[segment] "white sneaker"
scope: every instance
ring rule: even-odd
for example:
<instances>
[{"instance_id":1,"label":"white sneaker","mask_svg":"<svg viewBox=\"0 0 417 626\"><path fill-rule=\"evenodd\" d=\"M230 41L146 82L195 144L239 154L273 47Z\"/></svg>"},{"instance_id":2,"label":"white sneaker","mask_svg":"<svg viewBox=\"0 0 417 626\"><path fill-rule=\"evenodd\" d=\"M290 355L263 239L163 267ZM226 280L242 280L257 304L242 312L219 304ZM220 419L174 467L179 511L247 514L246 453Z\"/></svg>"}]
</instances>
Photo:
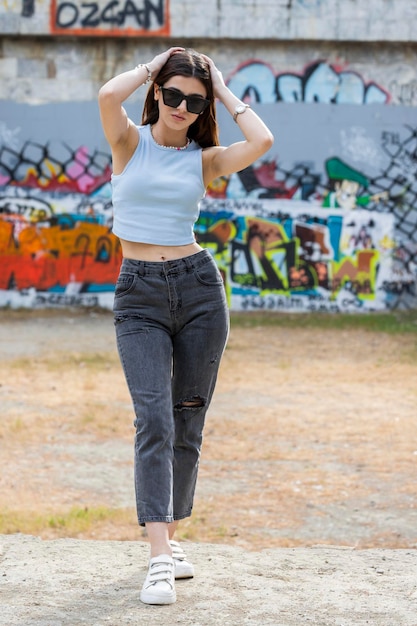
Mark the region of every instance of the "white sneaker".
<instances>
[{"instance_id":1,"label":"white sneaker","mask_svg":"<svg viewBox=\"0 0 417 626\"><path fill-rule=\"evenodd\" d=\"M170 543L172 550L172 557L174 562L175 570L175 579L179 579L192 578L194 575L194 568L192 564L187 560L186 555L178 542L170 539Z\"/></svg>"},{"instance_id":2,"label":"white sneaker","mask_svg":"<svg viewBox=\"0 0 417 626\"><path fill-rule=\"evenodd\" d=\"M172 557L168 555L161 555L150 559L148 572L140 594L140 600L146 604L156 604L160 605L171 604L176 601L175 581L174 572L174 562Z\"/></svg>"}]
</instances>

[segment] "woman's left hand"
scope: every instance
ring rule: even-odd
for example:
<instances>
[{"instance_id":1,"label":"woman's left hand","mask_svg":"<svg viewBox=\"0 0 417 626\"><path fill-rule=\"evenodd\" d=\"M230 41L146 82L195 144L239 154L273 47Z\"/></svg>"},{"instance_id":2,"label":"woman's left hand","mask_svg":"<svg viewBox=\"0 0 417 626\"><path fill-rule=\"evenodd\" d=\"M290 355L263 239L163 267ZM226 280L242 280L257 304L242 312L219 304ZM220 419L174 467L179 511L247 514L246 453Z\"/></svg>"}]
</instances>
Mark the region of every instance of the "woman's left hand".
<instances>
[{"instance_id":1,"label":"woman's left hand","mask_svg":"<svg viewBox=\"0 0 417 626\"><path fill-rule=\"evenodd\" d=\"M221 99L221 95L222 90L226 87L221 71L217 68L214 62L211 58L204 54L201 55L206 61L209 65L210 71L213 87L214 97Z\"/></svg>"}]
</instances>

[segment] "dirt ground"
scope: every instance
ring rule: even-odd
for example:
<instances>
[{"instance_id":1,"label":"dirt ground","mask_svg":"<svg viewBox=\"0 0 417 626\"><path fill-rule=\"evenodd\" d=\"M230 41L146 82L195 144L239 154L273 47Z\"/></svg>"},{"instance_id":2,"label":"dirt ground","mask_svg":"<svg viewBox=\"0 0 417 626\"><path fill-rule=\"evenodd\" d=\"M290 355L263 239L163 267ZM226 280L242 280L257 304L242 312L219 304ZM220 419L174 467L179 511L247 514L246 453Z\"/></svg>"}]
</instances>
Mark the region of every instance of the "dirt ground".
<instances>
[{"instance_id":1,"label":"dirt ground","mask_svg":"<svg viewBox=\"0 0 417 626\"><path fill-rule=\"evenodd\" d=\"M233 325L206 427L194 514L180 526L180 539L225 544L251 550L279 547L326 545L372 548L417 548L417 353L415 335L391 335L366 331ZM70 536L84 539L139 540L144 537L135 520L133 484L133 412L116 351L111 313L70 311L16 312L0 311L0 463L0 506L3 532L25 532L47 539ZM95 523L71 526L70 511L102 510Z\"/></svg>"},{"instance_id":2,"label":"dirt ground","mask_svg":"<svg viewBox=\"0 0 417 626\"><path fill-rule=\"evenodd\" d=\"M177 583L177 603L168 607L152 607L139 602L139 592L147 568L148 546L135 520L133 484L133 413L117 356L111 313L1 311L0 316L0 572L0 626L164 626L178 623L187 626L417 626L417 436L417 348L414 335L391 335L369 331L233 325L206 428L194 514L180 526L180 538L197 571L194 579Z\"/></svg>"}]
</instances>

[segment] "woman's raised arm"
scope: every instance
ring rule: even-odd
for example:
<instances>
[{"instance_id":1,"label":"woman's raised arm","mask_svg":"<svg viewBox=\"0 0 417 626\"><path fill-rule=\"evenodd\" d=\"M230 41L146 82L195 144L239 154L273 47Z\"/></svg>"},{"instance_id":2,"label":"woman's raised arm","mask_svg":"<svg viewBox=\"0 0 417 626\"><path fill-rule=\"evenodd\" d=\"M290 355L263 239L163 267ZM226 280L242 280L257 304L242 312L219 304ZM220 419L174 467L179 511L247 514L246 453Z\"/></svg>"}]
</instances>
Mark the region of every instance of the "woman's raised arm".
<instances>
[{"instance_id":1,"label":"woman's raised arm","mask_svg":"<svg viewBox=\"0 0 417 626\"><path fill-rule=\"evenodd\" d=\"M232 120L236 121L245 139L225 147L217 147L209 148L205 157L205 180L207 184L217 177L231 174L247 167L261 157L272 146L274 139L272 133L255 112L232 93L225 84L221 73L210 58L203 55L209 64L213 83L214 94L219 99L229 112Z\"/></svg>"},{"instance_id":2,"label":"woman's raised arm","mask_svg":"<svg viewBox=\"0 0 417 626\"><path fill-rule=\"evenodd\" d=\"M150 81L155 77L171 55L184 49L179 47L173 47L155 57L152 61L146 64L139 64L133 69L116 76L103 85L99 91L98 98L101 120L106 139L112 148L119 144L127 140L128 135L131 124L129 119L123 106L123 102L131 95L142 85Z\"/></svg>"}]
</instances>

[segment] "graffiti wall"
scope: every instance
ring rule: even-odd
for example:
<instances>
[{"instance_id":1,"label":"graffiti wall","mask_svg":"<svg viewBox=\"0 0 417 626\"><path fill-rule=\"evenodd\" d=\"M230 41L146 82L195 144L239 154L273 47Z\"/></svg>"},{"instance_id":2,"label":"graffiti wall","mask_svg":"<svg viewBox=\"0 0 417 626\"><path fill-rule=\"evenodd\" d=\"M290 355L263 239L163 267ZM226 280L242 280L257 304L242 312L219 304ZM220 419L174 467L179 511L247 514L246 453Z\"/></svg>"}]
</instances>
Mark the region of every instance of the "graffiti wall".
<instances>
[{"instance_id":1,"label":"graffiti wall","mask_svg":"<svg viewBox=\"0 0 417 626\"><path fill-rule=\"evenodd\" d=\"M203 212L198 226L199 240L210 249L223 273L232 310L245 310L335 311L383 310L386 306L386 285L391 278L391 258L394 228L392 215L385 214L372 221L367 211L357 210L354 216L345 210L330 211L314 206L307 209L302 202L287 203L279 200L266 200L255 203L226 203L223 211L217 202L209 202Z\"/></svg>"},{"instance_id":2,"label":"graffiti wall","mask_svg":"<svg viewBox=\"0 0 417 626\"><path fill-rule=\"evenodd\" d=\"M258 102L302 102L336 104L350 103L355 104L387 104L390 100L390 95L384 88L373 82L366 82L362 76L346 67L331 64L324 60L315 62L309 65L302 72L285 72L276 74L272 68L263 62L251 60L239 67L228 81L229 86L239 97Z\"/></svg>"},{"instance_id":3,"label":"graffiti wall","mask_svg":"<svg viewBox=\"0 0 417 626\"><path fill-rule=\"evenodd\" d=\"M223 274L230 305L233 310L364 311L417 306L417 127L414 107L389 106L390 96L382 87L346 75L347 71L319 62L299 74L275 75L269 67L254 61L239 67L230 80L230 87L258 111L275 133L275 145L262 161L245 170L210 185L196 228L196 239L211 252ZM110 181L111 166L109 150L101 132L96 102L35 106L3 102L0 124L0 306L33 307L78 305L111 307L121 256L120 245L111 232L112 216ZM223 144L239 139L239 130L220 104L218 110ZM138 120L138 106L128 113Z\"/></svg>"}]
</instances>

